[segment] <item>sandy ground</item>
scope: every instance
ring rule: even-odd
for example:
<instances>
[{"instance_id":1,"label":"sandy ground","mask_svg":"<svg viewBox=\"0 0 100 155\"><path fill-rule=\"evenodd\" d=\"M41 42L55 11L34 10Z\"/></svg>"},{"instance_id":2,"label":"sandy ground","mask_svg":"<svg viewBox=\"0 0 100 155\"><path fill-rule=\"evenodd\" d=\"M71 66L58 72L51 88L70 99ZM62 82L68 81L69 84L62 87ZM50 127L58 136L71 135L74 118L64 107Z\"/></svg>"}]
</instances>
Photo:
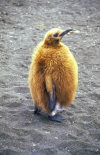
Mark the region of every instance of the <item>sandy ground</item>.
<instances>
[{"instance_id":1,"label":"sandy ground","mask_svg":"<svg viewBox=\"0 0 100 155\"><path fill-rule=\"evenodd\" d=\"M0 0L0 155L100 155L100 75L100 37L100 1L98 0L34 0ZM79 85L75 101L62 115L66 120L61 124L49 121L44 117L34 116L33 112L34 108L29 91L27 82L29 66L30 65L32 52L34 48L43 38L45 34L50 28L61 27L62 29L66 29L70 27L80 30L82 32L77 35L69 35L64 37L62 41L68 46L74 55L78 63L79 69Z\"/></svg>"}]
</instances>

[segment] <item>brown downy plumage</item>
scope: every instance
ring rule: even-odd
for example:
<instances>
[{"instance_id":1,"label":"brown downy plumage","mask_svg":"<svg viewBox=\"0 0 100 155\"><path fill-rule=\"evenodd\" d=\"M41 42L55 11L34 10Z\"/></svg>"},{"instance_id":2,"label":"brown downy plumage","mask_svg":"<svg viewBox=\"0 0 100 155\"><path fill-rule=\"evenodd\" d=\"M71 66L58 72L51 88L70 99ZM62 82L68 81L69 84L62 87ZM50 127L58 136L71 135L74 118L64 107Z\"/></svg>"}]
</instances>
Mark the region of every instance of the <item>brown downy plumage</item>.
<instances>
[{"instance_id":1,"label":"brown downy plumage","mask_svg":"<svg viewBox=\"0 0 100 155\"><path fill-rule=\"evenodd\" d=\"M44 39L36 48L33 55L32 60L30 67L29 74L29 85L32 98L35 105L44 112L46 112L50 115L55 108L57 103L59 103L60 107L66 107L70 105L74 99L78 83L78 70L77 63L74 57L70 51L69 50L67 46L60 42L60 41L65 34L75 32L77 32L71 29L65 31L58 29L51 29L50 31L46 33ZM50 106L50 98L52 101L53 95L53 88L55 88L55 93L56 99L54 108L51 111Z\"/></svg>"}]
</instances>

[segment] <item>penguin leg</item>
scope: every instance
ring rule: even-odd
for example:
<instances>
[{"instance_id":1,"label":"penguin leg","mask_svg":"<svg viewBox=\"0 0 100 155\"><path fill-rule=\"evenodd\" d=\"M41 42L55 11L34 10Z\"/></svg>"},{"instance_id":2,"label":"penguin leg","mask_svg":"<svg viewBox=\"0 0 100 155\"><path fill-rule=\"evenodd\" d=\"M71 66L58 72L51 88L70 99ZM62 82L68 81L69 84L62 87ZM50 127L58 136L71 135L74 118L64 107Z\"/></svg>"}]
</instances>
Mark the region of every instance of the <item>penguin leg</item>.
<instances>
[{"instance_id":1,"label":"penguin leg","mask_svg":"<svg viewBox=\"0 0 100 155\"><path fill-rule=\"evenodd\" d=\"M64 119L59 116L55 115L56 113L55 109L56 107L56 89L54 84L52 80L50 75L46 76L46 86L47 92L49 103L49 110L51 111L51 115L48 116L48 119L52 121L60 122L64 121L62 120Z\"/></svg>"},{"instance_id":2,"label":"penguin leg","mask_svg":"<svg viewBox=\"0 0 100 155\"><path fill-rule=\"evenodd\" d=\"M38 114L36 115L40 114L41 110L35 105L34 112L34 114Z\"/></svg>"},{"instance_id":3,"label":"penguin leg","mask_svg":"<svg viewBox=\"0 0 100 155\"><path fill-rule=\"evenodd\" d=\"M61 109L58 111L57 106L56 104L55 108L48 117L49 120L59 122L59 123L63 121L64 120L61 116L57 115L57 112L61 112L63 111Z\"/></svg>"}]
</instances>

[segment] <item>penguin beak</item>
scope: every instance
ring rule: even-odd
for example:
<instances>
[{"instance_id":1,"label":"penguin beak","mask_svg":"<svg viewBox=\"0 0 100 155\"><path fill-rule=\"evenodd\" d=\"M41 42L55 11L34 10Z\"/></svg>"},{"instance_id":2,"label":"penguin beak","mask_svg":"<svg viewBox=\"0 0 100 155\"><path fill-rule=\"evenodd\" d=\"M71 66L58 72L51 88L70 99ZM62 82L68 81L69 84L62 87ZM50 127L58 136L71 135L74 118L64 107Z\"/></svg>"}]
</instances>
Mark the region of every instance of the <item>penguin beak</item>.
<instances>
[{"instance_id":1,"label":"penguin beak","mask_svg":"<svg viewBox=\"0 0 100 155\"><path fill-rule=\"evenodd\" d=\"M66 34L69 34L74 33L72 34L76 33L80 33L79 32L78 30L68 29L64 31L58 36L62 37Z\"/></svg>"}]
</instances>

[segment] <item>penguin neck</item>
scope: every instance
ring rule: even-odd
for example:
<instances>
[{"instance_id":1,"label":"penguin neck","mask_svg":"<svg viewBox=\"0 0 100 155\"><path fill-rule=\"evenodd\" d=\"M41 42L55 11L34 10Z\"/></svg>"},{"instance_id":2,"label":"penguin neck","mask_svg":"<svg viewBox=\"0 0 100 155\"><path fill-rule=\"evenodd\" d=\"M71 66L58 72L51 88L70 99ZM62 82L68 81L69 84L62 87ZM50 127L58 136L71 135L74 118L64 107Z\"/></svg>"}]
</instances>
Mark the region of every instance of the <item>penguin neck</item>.
<instances>
[{"instance_id":1,"label":"penguin neck","mask_svg":"<svg viewBox=\"0 0 100 155\"><path fill-rule=\"evenodd\" d=\"M58 41L50 42L44 41L43 43L44 47L49 48L57 48L61 47L61 43Z\"/></svg>"}]
</instances>

